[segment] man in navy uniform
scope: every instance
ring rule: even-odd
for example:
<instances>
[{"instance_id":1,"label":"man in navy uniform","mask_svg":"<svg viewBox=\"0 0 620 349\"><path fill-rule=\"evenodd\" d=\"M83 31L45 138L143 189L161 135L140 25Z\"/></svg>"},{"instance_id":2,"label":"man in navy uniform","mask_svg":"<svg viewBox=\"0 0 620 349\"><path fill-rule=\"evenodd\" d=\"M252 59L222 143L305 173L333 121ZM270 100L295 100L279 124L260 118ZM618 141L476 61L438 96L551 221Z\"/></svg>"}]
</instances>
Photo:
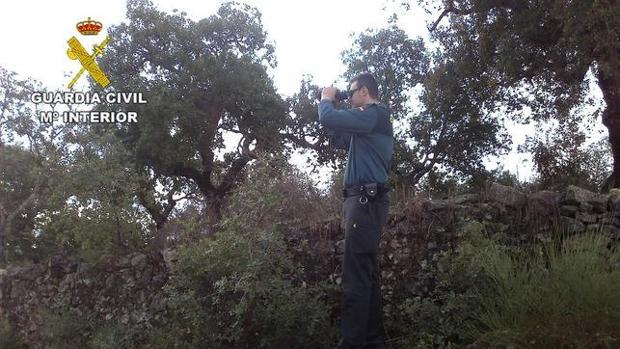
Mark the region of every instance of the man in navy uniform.
<instances>
[{"instance_id":1,"label":"man in navy uniform","mask_svg":"<svg viewBox=\"0 0 620 349\"><path fill-rule=\"evenodd\" d=\"M381 280L377 257L382 228L387 219L389 208L389 189L386 184L393 153L393 130L388 109L377 103L378 93L378 86L372 75L364 73L350 81L349 100L353 109L338 110L332 105L337 91L334 87L323 88L319 108L319 118L321 125L329 129L332 135L332 143L335 147L349 150L344 179L342 218L345 235L345 249L343 261L343 301L342 306L341 339L337 348L385 348L385 340L381 294Z\"/></svg>"}]
</instances>

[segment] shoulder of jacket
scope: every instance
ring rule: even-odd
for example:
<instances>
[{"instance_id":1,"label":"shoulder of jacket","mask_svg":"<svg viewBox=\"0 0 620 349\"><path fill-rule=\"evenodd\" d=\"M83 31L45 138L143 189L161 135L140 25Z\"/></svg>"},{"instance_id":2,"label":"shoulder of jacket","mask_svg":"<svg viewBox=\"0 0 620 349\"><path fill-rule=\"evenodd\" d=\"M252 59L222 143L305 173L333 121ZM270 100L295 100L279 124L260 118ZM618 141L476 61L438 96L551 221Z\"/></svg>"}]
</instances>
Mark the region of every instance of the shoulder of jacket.
<instances>
[{"instance_id":1,"label":"shoulder of jacket","mask_svg":"<svg viewBox=\"0 0 620 349\"><path fill-rule=\"evenodd\" d=\"M352 111L358 113L366 112L371 111L374 113L381 114L389 114L389 113L388 109L384 106L379 104L373 103L362 106L350 109Z\"/></svg>"},{"instance_id":2,"label":"shoulder of jacket","mask_svg":"<svg viewBox=\"0 0 620 349\"><path fill-rule=\"evenodd\" d=\"M377 110L378 113L385 114L390 114L390 113L389 109L385 106L381 104L377 103L373 103L366 106L369 108L372 108L376 110Z\"/></svg>"},{"instance_id":3,"label":"shoulder of jacket","mask_svg":"<svg viewBox=\"0 0 620 349\"><path fill-rule=\"evenodd\" d=\"M374 103L369 103L371 104L366 104L366 105L355 108L353 108L354 110L359 111L365 111L370 109L374 109L377 107L384 108L378 104Z\"/></svg>"}]
</instances>

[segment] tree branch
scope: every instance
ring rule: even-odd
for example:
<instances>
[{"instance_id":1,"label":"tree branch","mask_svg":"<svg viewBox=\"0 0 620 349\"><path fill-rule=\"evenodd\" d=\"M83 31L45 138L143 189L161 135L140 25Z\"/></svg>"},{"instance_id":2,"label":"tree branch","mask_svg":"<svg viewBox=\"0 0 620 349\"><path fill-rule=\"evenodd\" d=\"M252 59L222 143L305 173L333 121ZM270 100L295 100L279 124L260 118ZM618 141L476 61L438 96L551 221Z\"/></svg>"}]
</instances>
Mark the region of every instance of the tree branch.
<instances>
[{"instance_id":1,"label":"tree branch","mask_svg":"<svg viewBox=\"0 0 620 349\"><path fill-rule=\"evenodd\" d=\"M196 183L202 192L207 193L212 191L215 189L211 182L209 177L204 173L200 172L194 168L189 167L185 166L181 163L176 163L171 169L170 174L176 175L191 179Z\"/></svg>"},{"instance_id":2,"label":"tree branch","mask_svg":"<svg viewBox=\"0 0 620 349\"><path fill-rule=\"evenodd\" d=\"M194 190L192 191L186 195L180 197L174 200L177 201L177 202L184 199L194 199L196 198L197 190Z\"/></svg>"},{"instance_id":3,"label":"tree branch","mask_svg":"<svg viewBox=\"0 0 620 349\"><path fill-rule=\"evenodd\" d=\"M288 140L301 147L305 148L309 148L317 151L321 148L319 143L311 143L305 140L305 138L300 138L296 135L289 133L280 133L280 136L284 138L286 140Z\"/></svg>"},{"instance_id":4,"label":"tree branch","mask_svg":"<svg viewBox=\"0 0 620 349\"><path fill-rule=\"evenodd\" d=\"M38 180L31 194L19 205L17 209L12 212L4 221L4 224L7 225L23 210L40 194L38 192L42 184L43 183L39 180Z\"/></svg>"},{"instance_id":5,"label":"tree branch","mask_svg":"<svg viewBox=\"0 0 620 349\"><path fill-rule=\"evenodd\" d=\"M519 4L519 0L481 0L479 8L474 7L467 9L459 9L455 7L453 0L451 0L446 7L439 17L429 29L430 33L434 31L442 19L449 13L453 13L457 15L468 15L474 13L480 13L488 11L494 8L501 8L516 9L520 7L524 6L524 4Z\"/></svg>"},{"instance_id":6,"label":"tree branch","mask_svg":"<svg viewBox=\"0 0 620 349\"><path fill-rule=\"evenodd\" d=\"M204 177L210 178L213 168L214 153L212 148L214 139L216 134L223 109L219 106L211 105L207 107L207 123L206 130L203 130L201 134L198 138L198 151L202 158Z\"/></svg>"},{"instance_id":7,"label":"tree branch","mask_svg":"<svg viewBox=\"0 0 620 349\"><path fill-rule=\"evenodd\" d=\"M445 16L450 12L451 12L450 8L446 8L440 15L439 17L429 29L429 32L433 32L436 28L440 22L443 18Z\"/></svg>"},{"instance_id":8,"label":"tree branch","mask_svg":"<svg viewBox=\"0 0 620 349\"><path fill-rule=\"evenodd\" d=\"M257 159L257 155L248 148L251 142L250 138L245 138L242 147L242 151L239 157L234 160L225 175L218 189L219 193L225 193L231 190L235 184L238 178L246 164L253 159Z\"/></svg>"}]
</instances>

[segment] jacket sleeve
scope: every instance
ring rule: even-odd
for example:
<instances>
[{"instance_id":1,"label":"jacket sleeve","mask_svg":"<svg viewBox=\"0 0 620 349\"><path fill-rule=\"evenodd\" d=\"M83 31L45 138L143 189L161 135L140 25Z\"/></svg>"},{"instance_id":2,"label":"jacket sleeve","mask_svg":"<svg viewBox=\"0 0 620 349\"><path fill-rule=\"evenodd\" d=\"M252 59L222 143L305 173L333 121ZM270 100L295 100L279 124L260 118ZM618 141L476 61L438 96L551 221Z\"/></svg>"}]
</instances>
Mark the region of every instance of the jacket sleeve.
<instances>
[{"instance_id":1,"label":"jacket sleeve","mask_svg":"<svg viewBox=\"0 0 620 349\"><path fill-rule=\"evenodd\" d=\"M368 108L364 110L356 108L344 110L336 110L333 106L332 102L328 100L322 100L319 104L319 120L320 124L333 130L354 133L369 133L373 128L377 122L378 116L375 108Z\"/></svg>"},{"instance_id":2,"label":"jacket sleeve","mask_svg":"<svg viewBox=\"0 0 620 349\"><path fill-rule=\"evenodd\" d=\"M350 133L331 130L328 130L329 140L331 146L338 149L343 149L348 151L349 149L352 134Z\"/></svg>"}]
</instances>

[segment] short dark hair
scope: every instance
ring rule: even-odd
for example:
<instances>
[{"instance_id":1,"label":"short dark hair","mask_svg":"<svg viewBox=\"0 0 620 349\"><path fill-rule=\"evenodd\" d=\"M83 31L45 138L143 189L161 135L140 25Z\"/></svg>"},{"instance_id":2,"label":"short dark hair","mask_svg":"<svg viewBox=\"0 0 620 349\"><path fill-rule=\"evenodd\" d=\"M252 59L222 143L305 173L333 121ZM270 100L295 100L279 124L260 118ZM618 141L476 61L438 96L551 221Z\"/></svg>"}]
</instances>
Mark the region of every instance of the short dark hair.
<instances>
[{"instance_id":1,"label":"short dark hair","mask_svg":"<svg viewBox=\"0 0 620 349\"><path fill-rule=\"evenodd\" d=\"M369 73L363 73L358 75L351 80L351 84L357 81L357 88L367 87L369 93L372 98L378 98L378 85L374 77Z\"/></svg>"}]
</instances>

